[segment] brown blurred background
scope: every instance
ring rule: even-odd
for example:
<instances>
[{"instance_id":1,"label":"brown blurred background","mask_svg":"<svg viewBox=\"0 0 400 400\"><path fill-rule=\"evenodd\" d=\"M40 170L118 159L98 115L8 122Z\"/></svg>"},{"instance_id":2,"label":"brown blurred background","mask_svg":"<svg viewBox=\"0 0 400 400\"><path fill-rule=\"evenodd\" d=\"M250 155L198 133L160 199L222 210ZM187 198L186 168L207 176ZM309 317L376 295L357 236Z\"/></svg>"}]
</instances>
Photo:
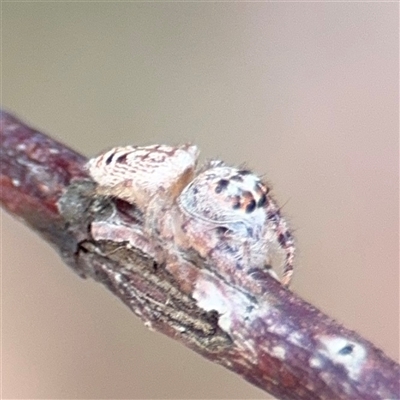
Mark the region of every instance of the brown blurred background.
<instances>
[{"instance_id":1,"label":"brown blurred background","mask_svg":"<svg viewBox=\"0 0 400 400\"><path fill-rule=\"evenodd\" d=\"M273 183L276 195L295 230L299 251L293 290L350 328L358 331L395 359L399 360L399 315L398 50L398 3L37 3L3 3L2 76L3 107L88 156L115 145L194 142L201 148L203 157L220 157L234 165L244 162ZM177 343L157 333L150 332L127 309L98 284L80 279L60 262L58 255L20 222L2 214L2 362L3 398L269 398L266 394L221 367L214 365Z\"/></svg>"}]
</instances>

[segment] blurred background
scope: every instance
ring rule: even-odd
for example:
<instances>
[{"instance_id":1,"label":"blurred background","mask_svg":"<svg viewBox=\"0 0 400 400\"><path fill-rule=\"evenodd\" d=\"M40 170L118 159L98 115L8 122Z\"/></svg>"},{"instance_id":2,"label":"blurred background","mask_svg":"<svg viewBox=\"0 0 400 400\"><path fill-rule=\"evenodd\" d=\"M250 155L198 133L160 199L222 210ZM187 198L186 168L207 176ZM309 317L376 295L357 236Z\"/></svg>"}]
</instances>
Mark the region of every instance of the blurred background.
<instances>
[{"instance_id":1,"label":"blurred background","mask_svg":"<svg viewBox=\"0 0 400 400\"><path fill-rule=\"evenodd\" d=\"M205 157L220 157L231 164L245 163L272 183L276 195L295 232L299 251L292 290L337 320L371 340L394 359L399 360L399 301L398 62L398 4L392 3L48 3L2 3L2 107L89 157L115 145L196 142ZM2 213L2 369L3 398L271 398L232 373L209 362L169 338L150 331L101 285L78 278L41 239L19 222Z\"/></svg>"}]
</instances>

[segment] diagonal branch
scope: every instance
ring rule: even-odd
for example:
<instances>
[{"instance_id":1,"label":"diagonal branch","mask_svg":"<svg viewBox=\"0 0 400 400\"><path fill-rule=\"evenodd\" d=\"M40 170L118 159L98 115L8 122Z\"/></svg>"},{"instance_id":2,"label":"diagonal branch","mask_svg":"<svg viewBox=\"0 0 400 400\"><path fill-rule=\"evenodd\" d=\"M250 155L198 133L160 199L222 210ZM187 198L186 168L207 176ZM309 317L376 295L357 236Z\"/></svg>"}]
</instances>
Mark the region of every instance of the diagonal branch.
<instances>
[{"instance_id":1,"label":"diagonal branch","mask_svg":"<svg viewBox=\"0 0 400 400\"><path fill-rule=\"evenodd\" d=\"M94 196L94 184L88 177L84 168L85 158L43 134L30 128L14 117L4 112L0 115L1 159L0 194L2 206L10 213L23 220L57 249L63 259L82 277L90 277L102 283L125 303L146 325L179 341L205 357L230 369L255 385L281 399L353 399L372 400L400 398L400 367L372 344L356 333L345 328L283 287L268 275L252 277L258 283L253 291L242 291L228 285L209 269L206 280L193 282L194 276L199 277L203 271L201 260L195 265L177 267L176 273L166 267L156 256L157 238L148 236L143 229L143 218L140 212L126 203ZM212 301L223 301L224 313L217 313ZM197 288L196 296L191 290Z\"/></svg>"}]
</instances>

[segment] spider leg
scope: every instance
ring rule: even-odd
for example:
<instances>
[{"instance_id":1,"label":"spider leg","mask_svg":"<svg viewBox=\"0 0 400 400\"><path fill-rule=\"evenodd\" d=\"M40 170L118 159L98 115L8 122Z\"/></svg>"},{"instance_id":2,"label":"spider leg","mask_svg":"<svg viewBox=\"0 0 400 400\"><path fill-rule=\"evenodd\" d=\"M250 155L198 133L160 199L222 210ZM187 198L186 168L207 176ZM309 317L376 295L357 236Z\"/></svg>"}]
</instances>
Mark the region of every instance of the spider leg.
<instances>
[{"instance_id":1,"label":"spider leg","mask_svg":"<svg viewBox=\"0 0 400 400\"><path fill-rule=\"evenodd\" d=\"M295 246L293 237L286 221L282 216L279 208L275 202L271 198L267 206L267 210L268 220L273 223L273 228L275 232L278 243L280 247L283 251L285 255L285 260L284 262L282 276L280 280L283 286L288 287L291 282L293 274L294 266Z\"/></svg>"},{"instance_id":2,"label":"spider leg","mask_svg":"<svg viewBox=\"0 0 400 400\"><path fill-rule=\"evenodd\" d=\"M280 245L285 253L285 261L282 275L281 282L286 288L290 285L293 274L293 269L295 249L293 237L289 230L285 220L281 218L277 226L277 230L278 240Z\"/></svg>"}]
</instances>

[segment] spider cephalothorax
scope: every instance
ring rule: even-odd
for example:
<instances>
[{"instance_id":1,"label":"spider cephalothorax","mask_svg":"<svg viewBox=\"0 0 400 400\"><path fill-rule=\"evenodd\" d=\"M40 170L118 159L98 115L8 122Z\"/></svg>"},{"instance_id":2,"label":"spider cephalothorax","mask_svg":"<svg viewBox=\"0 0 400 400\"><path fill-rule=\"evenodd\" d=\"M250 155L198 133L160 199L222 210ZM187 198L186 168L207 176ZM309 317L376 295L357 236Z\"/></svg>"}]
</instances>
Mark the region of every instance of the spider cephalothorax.
<instances>
[{"instance_id":1,"label":"spider cephalothorax","mask_svg":"<svg viewBox=\"0 0 400 400\"><path fill-rule=\"evenodd\" d=\"M192 145L184 145L177 147L162 145L151 145L142 147L136 146L116 147L90 160L87 165L90 175L98 184L98 192L102 194L123 199L128 202L134 203L144 210L155 194L179 192L193 177L199 151L197 147Z\"/></svg>"}]
</instances>

